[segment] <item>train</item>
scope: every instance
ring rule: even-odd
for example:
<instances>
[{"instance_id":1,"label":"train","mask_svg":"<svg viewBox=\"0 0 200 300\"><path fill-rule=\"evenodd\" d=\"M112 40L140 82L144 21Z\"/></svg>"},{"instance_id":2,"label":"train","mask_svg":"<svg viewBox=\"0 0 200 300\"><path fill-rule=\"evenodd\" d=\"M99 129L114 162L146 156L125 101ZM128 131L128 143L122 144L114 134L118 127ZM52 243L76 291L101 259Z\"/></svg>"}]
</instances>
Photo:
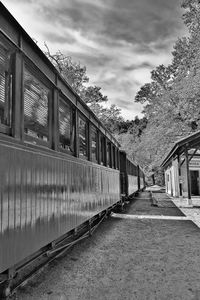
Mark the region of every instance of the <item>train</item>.
<instances>
[{"instance_id":1,"label":"train","mask_svg":"<svg viewBox=\"0 0 200 300\"><path fill-rule=\"evenodd\" d=\"M82 224L89 223L94 217L111 210L137 191L144 188L145 184L144 173L140 167L129 159L125 151L121 151L119 143L105 127L69 84L60 74L37 45L0 1L0 167L0 285L5 282L9 282L15 277L17 270L31 261L41 249L53 248L61 238Z\"/></svg>"}]
</instances>

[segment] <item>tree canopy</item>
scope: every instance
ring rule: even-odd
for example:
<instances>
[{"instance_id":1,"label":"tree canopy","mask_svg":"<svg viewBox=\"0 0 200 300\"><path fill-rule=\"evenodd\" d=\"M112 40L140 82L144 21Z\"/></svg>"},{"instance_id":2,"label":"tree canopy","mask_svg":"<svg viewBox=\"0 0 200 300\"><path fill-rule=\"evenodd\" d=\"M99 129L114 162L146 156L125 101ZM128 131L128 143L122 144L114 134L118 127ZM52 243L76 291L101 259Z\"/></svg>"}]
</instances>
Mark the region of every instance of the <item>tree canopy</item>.
<instances>
[{"instance_id":1,"label":"tree canopy","mask_svg":"<svg viewBox=\"0 0 200 300\"><path fill-rule=\"evenodd\" d=\"M184 22L188 29L188 33L187 37L178 38L173 48L172 55L172 61L168 66L160 65L151 71L151 82L147 83L141 87L134 100L144 105L143 113L147 120L147 125L140 138L132 145L132 154L145 169L150 174L154 170L159 170L159 166L163 158L175 142L182 137L195 131L200 129L200 46L200 2L197 0L184 0L181 7L185 9L183 16Z\"/></svg>"},{"instance_id":2,"label":"tree canopy","mask_svg":"<svg viewBox=\"0 0 200 300\"><path fill-rule=\"evenodd\" d=\"M106 105L107 101L108 101L108 97L102 94L101 87L98 86L88 85L89 81L89 77L87 75L86 71L87 71L85 66L81 66L80 63L74 62L70 56L66 56L60 51L58 51L54 54L51 53L46 43L45 45L46 49L45 53L50 60L57 69L64 79L70 83L73 88L81 98L90 108L97 116L110 131L115 131L116 129L117 123L123 121L120 109L114 104L110 106Z\"/></svg>"}]
</instances>

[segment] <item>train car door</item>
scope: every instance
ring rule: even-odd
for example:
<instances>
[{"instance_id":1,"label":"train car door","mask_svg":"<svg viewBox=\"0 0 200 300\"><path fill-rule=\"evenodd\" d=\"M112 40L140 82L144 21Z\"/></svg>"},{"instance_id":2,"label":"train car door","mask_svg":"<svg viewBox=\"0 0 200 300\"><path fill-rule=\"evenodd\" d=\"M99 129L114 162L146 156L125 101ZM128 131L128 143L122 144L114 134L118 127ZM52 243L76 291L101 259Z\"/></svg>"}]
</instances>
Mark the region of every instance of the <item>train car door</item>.
<instances>
[{"instance_id":1,"label":"train car door","mask_svg":"<svg viewBox=\"0 0 200 300\"><path fill-rule=\"evenodd\" d=\"M190 170L191 187L191 194L195 196L200 195L199 192L199 171L197 170Z\"/></svg>"}]
</instances>

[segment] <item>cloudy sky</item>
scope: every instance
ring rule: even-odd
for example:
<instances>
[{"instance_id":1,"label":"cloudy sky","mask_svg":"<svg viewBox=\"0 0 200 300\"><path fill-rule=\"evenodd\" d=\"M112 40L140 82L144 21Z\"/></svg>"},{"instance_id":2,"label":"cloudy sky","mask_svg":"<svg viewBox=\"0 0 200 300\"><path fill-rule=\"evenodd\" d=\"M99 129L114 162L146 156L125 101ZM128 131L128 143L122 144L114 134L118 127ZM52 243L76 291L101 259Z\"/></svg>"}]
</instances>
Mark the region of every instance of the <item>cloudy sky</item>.
<instances>
[{"instance_id":1,"label":"cloudy sky","mask_svg":"<svg viewBox=\"0 0 200 300\"><path fill-rule=\"evenodd\" d=\"M171 53L173 45L176 39L184 35L186 30L181 19L182 12L179 0L59 0L3 0L2 2L8 9L31 37L37 40L40 47L44 49L44 40L48 44L51 51L54 52L60 50L67 55L71 56L73 60L79 62L87 67L87 73L90 79L90 84L94 84L102 87L103 94L108 96L110 104L114 102L122 111L122 116L126 119L132 119L137 115L141 116L142 106L133 102L136 93L143 84L150 81L150 71L159 64L163 64L167 65L171 60Z\"/></svg>"}]
</instances>

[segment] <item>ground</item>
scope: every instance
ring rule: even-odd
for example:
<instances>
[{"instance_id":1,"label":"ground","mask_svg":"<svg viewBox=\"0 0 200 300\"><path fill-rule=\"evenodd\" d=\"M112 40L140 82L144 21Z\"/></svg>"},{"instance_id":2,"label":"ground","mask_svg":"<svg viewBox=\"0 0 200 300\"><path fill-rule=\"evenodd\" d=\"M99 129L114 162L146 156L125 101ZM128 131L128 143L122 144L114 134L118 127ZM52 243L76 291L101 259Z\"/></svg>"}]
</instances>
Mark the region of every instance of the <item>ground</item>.
<instances>
[{"instance_id":1,"label":"ground","mask_svg":"<svg viewBox=\"0 0 200 300\"><path fill-rule=\"evenodd\" d=\"M119 300L123 299L158 300L195 300L200 299L200 229L190 221L185 220L126 219L109 217L99 227L92 237L84 240L75 246L71 250L51 264L38 276L17 292L11 299L22 300L90 300ZM149 200L138 199L125 208L124 214L135 215L149 215L184 216L173 204L168 207L158 207L152 206Z\"/></svg>"}]
</instances>

